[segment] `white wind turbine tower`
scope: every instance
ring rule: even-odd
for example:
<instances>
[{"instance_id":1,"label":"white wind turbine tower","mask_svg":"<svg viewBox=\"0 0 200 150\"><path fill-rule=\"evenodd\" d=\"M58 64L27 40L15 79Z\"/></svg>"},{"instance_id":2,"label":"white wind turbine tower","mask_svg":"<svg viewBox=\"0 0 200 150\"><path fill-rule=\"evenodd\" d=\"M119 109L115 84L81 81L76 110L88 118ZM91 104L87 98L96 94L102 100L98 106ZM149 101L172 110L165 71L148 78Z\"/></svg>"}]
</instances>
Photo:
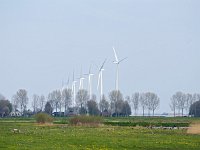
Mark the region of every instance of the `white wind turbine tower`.
<instances>
[{"instance_id":1,"label":"white wind turbine tower","mask_svg":"<svg viewBox=\"0 0 200 150\"><path fill-rule=\"evenodd\" d=\"M92 96L92 76L93 76L95 75L91 73L91 67L90 65L89 73L84 75L88 75L88 85L89 97L91 100Z\"/></svg>"},{"instance_id":2,"label":"white wind turbine tower","mask_svg":"<svg viewBox=\"0 0 200 150\"><path fill-rule=\"evenodd\" d=\"M82 76L82 69L81 67L81 72L79 80L79 90L82 90L83 88L83 82L85 78Z\"/></svg>"},{"instance_id":3,"label":"white wind turbine tower","mask_svg":"<svg viewBox=\"0 0 200 150\"><path fill-rule=\"evenodd\" d=\"M76 82L78 81L75 81L74 76L74 71L73 74L73 79L72 84L72 88L73 102L73 107L75 107L76 93Z\"/></svg>"},{"instance_id":4,"label":"white wind turbine tower","mask_svg":"<svg viewBox=\"0 0 200 150\"><path fill-rule=\"evenodd\" d=\"M102 99L103 93L103 73L101 73L105 70L103 68L106 61L106 59L105 59L99 70L98 79L97 91L98 90L100 85L100 101Z\"/></svg>"},{"instance_id":5,"label":"white wind turbine tower","mask_svg":"<svg viewBox=\"0 0 200 150\"><path fill-rule=\"evenodd\" d=\"M114 54L115 58L115 61L112 62L117 65L116 72L116 79L115 86L117 92L119 89L119 65L123 60L127 59L127 57L123 58L124 59L119 60L117 55L116 52L115 48L113 47Z\"/></svg>"}]
</instances>

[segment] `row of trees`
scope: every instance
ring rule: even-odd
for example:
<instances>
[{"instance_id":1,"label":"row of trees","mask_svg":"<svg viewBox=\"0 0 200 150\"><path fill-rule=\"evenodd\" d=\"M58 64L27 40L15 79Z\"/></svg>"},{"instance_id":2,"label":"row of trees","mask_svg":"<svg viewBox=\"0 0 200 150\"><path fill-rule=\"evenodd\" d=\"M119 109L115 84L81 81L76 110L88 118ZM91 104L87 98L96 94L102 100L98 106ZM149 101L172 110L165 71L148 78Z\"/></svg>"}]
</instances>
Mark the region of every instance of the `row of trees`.
<instances>
[{"instance_id":1,"label":"row of trees","mask_svg":"<svg viewBox=\"0 0 200 150\"><path fill-rule=\"evenodd\" d=\"M38 95L34 94L31 101L32 111L34 113L45 111L50 114L54 111L59 112L65 111L63 112L68 113L70 109L75 108L79 111L76 113L84 114L88 113L92 115L100 115L98 114L106 115L123 116L127 116L131 114L131 110L133 110L135 115L137 115L140 108L144 116L146 114L155 116L154 115L155 110L159 107L160 101L159 97L154 93L151 92L141 93L136 92L130 96L123 97L122 92L113 90L109 94L107 99L104 94L98 104L95 94L94 96L93 94L91 99L89 98L88 91L83 89L78 91L74 102L72 96L72 89L64 89L62 90L55 90L49 93L47 97L43 95ZM18 110L22 113L27 112L27 107L29 100L27 92L25 89L19 89L13 96L12 100L12 104L2 95L0 95L0 115L2 116L8 114L12 111L16 111ZM200 100L200 94L188 94L180 92L176 92L171 98L170 107L173 112L175 117L177 113L184 115L184 111L189 115L189 110L191 105L195 102Z\"/></svg>"},{"instance_id":2,"label":"row of trees","mask_svg":"<svg viewBox=\"0 0 200 150\"><path fill-rule=\"evenodd\" d=\"M80 114L84 114L88 113L92 115L96 115L106 113L107 115L111 114L124 116L132 114L131 113L131 109L127 101L125 101L120 91L111 91L109 95L110 101L106 99L105 95L102 96L102 98L98 104L97 101L97 100L95 95L92 95L91 99L89 98L88 91L83 89L77 92L75 102L72 102L72 94L71 89L65 89L61 92L58 90L52 91L52 92L48 94L48 100L53 108L54 108L57 113L58 109L61 113L61 110L64 106L64 112L65 112L71 107L75 107L79 108L79 112ZM115 106L115 109L113 109L114 107L112 106Z\"/></svg>"},{"instance_id":3,"label":"row of trees","mask_svg":"<svg viewBox=\"0 0 200 150\"><path fill-rule=\"evenodd\" d=\"M133 110L134 110L136 116L140 107L141 107L143 113L143 117L145 114L145 110L149 111L148 112L149 117L150 115L151 110L152 112L153 117L154 115L155 110L159 107L160 101L159 97L154 93L150 92L142 93L135 92L137 93L132 94L131 98L130 96L128 96L126 97L127 101L128 101L133 105L131 105Z\"/></svg>"},{"instance_id":4,"label":"row of trees","mask_svg":"<svg viewBox=\"0 0 200 150\"><path fill-rule=\"evenodd\" d=\"M170 107L174 114L174 116L176 116L176 112L177 110L180 115L180 112L183 117L184 111L185 109L186 114L190 115L189 114L189 113L191 105L197 101L200 101L200 94L195 93L195 94L186 93L180 92L176 92L171 98L171 100Z\"/></svg>"},{"instance_id":5,"label":"row of trees","mask_svg":"<svg viewBox=\"0 0 200 150\"><path fill-rule=\"evenodd\" d=\"M123 116L127 116L131 114L131 108L135 110L135 115L136 115L140 105L144 113L147 109L150 116L150 110L154 116L154 111L158 108L160 100L159 100L158 96L154 93L149 92L145 93L135 93L131 96L124 98L121 92L113 90L108 94L108 100L104 94L98 104L95 94L94 96L93 94L91 99L89 98L88 91L83 89L78 91L76 95L75 101L73 101L72 94L72 89L64 89L62 90L55 90L49 93L47 97L43 95L38 95L34 94L32 98L32 107L33 113L44 111L50 113L53 111L60 112L64 109L65 114L69 109L74 107L78 108L80 114L88 113L94 115L102 114L107 115ZM19 89L14 96L13 94L12 102L14 111L18 110L22 113L27 112L27 107L29 100L26 89Z\"/></svg>"}]
</instances>

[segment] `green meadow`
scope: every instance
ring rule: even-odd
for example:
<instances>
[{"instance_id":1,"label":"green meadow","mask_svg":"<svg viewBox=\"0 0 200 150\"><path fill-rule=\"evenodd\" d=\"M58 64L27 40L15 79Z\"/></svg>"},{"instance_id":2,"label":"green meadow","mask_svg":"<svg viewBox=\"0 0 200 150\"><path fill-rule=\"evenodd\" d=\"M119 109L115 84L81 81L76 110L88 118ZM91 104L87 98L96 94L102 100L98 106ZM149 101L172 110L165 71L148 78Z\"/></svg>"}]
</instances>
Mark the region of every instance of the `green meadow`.
<instances>
[{"instance_id":1,"label":"green meadow","mask_svg":"<svg viewBox=\"0 0 200 150\"><path fill-rule=\"evenodd\" d=\"M55 150L59 149L74 150L78 149L83 150L93 150L97 149L106 150L114 150L118 149L137 150L145 149L150 150L163 149L170 150L183 150L200 149L200 135L187 134L187 130L182 128L178 129L153 129L136 125L137 126L120 126L103 124L95 127L93 126L73 126L68 124L68 119L64 118L56 118L53 124L37 124L33 118L27 119L0 119L0 149L7 150L5 149L22 150L35 150L39 149L44 150ZM137 117L139 118L104 118L105 122L162 122L169 123L173 122L178 123L188 123L197 122L199 119L191 118L143 118Z\"/></svg>"}]
</instances>

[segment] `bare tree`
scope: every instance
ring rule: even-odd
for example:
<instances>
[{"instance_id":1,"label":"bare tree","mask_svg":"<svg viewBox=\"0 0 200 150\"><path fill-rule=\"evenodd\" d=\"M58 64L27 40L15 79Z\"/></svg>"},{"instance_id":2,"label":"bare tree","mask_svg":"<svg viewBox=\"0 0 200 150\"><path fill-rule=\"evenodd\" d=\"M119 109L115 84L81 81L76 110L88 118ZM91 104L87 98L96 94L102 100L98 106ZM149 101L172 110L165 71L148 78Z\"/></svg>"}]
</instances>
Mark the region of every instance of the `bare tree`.
<instances>
[{"instance_id":1,"label":"bare tree","mask_svg":"<svg viewBox=\"0 0 200 150\"><path fill-rule=\"evenodd\" d=\"M133 103L133 107L135 112L135 115L137 115L137 111L139 106L140 94L137 92L138 93L134 93L132 96L131 101Z\"/></svg>"},{"instance_id":2,"label":"bare tree","mask_svg":"<svg viewBox=\"0 0 200 150\"><path fill-rule=\"evenodd\" d=\"M114 90L109 93L109 97L111 104L110 103L111 108L111 112L113 113L117 113L118 111L116 110L120 109L117 107L121 107L119 105L121 100L122 102L123 100L123 96L121 92L119 91Z\"/></svg>"},{"instance_id":3,"label":"bare tree","mask_svg":"<svg viewBox=\"0 0 200 150\"><path fill-rule=\"evenodd\" d=\"M33 112L36 113L38 112L39 108L39 104L40 96L39 96L35 94L33 96L32 106L33 108Z\"/></svg>"},{"instance_id":4,"label":"bare tree","mask_svg":"<svg viewBox=\"0 0 200 150\"><path fill-rule=\"evenodd\" d=\"M100 111L102 112L106 110L107 112L109 109L109 103L106 99L105 95L103 95L101 100L99 104Z\"/></svg>"},{"instance_id":5,"label":"bare tree","mask_svg":"<svg viewBox=\"0 0 200 150\"><path fill-rule=\"evenodd\" d=\"M150 106L152 107L150 107L152 111L154 117L154 113L155 111L158 107L160 103L160 99L159 98L155 93L151 93L150 96Z\"/></svg>"},{"instance_id":6,"label":"bare tree","mask_svg":"<svg viewBox=\"0 0 200 150\"><path fill-rule=\"evenodd\" d=\"M80 106L81 110L84 106L85 109L87 105L86 106L88 99L89 101L89 97L88 92L89 91L82 89L78 91L76 97L76 102L79 108Z\"/></svg>"},{"instance_id":7,"label":"bare tree","mask_svg":"<svg viewBox=\"0 0 200 150\"><path fill-rule=\"evenodd\" d=\"M177 104L177 109L179 110L179 114L181 109L181 113L183 117L183 112L185 108L186 104L186 95L184 93L180 92L176 92L173 96L176 98Z\"/></svg>"},{"instance_id":8,"label":"bare tree","mask_svg":"<svg viewBox=\"0 0 200 150\"><path fill-rule=\"evenodd\" d=\"M186 104L185 109L189 116L189 109L193 102L193 98L192 94L188 94L190 93L186 94L185 95Z\"/></svg>"},{"instance_id":9,"label":"bare tree","mask_svg":"<svg viewBox=\"0 0 200 150\"><path fill-rule=\"evenodd\" d=\"M65 108L64 112L66 113L68 108L69 108L72 103L72 90L67 88L63 90L62 93L62 97L64 104L64 108Z\"/></svg>"},{"instance_id":10,"label":"bare tree","mask_svg":"<svg viewBox=\"0 0 200 150\"><path fill-rule=\"evenodd\" d=\"M192 97L192 102L190 103L193 103L197 101L200 101L200 94L196 93L194 93Z\"/></svg>"},{"instance_id":11,"label":"bare tree","mask_svg":"<svg viewBox=\"0 0 200 150\"><path fill-rule=\"evenodd\" d=\"M40 111L43 111L44 110L45 102L45 96L43 95L41 95L39 101Z\"/></svg>"},{"instance_id":12,"label":"bare tree","mask_svg":"<svg viewBox=\"0 0 200 150\"><path fill-rule=\"evenodd\" d=\"M17 96L15 95L13 95L12 100L12 104L14 112L16 113L17 109L18 109L19 105L17 101Z\"/></svg>"},{"instance_id":13,"label":"bare tree","mask_svg":"<svg viewBox=\"0 0 200 150\"><path fill-rule=\"evenodd\" d=\"M141 93L143 94L140 94L140 98L139 101L142 108L143 114L144 117L145 110L147 106L147 101L145 93Z\"/></svg>"},{"instance_id":14,"label":"bare tree","mask_svg":"<svg viewBox=\"0 0 200 150\"><path fill-rule=\"evenodd\" d=\"M174 114L174 118L176 116L176 112L177 104L177 99L175 95L174 94L171 98L171 100L170 107Z\"/></svg>"},{"instance_id":15,"label":"bare tree","mask_svg":"<svg viewBox=\"0 0 200 150\"><path fill-rule=\"evenodd\" d=\"M57 110L58 108L61 104L61 94L60 90L54 90L53 92L49 93L48 98L48 100L51 104L52 106L52 102L54 107L55 107L57 113L58 111ZM60 110L61 112L61 108L60 106Z\"/></svg>"},{"instance_id":16,"label":"bare tree","mask_svg":"<svg viewBox=\"0 0 200 150\"><path fill-rule=\"evenodd\" d=\"M131 99L130 96L126 96L125 98L125 102L126 101L130 104L131 103Z\"/></svg>"},{"instance_id":17,"label":"bare tree","mask_svg":"<svg viewBox=\"0 0 200 150\"><path fill-rule=\"evenodd\" d=\"M24 89L19 89L15 95L13 97L18 104L19 104L21 111L21 113L25 112L28 102L28 100L27 91Z\"/></svg>"}]
</instances>

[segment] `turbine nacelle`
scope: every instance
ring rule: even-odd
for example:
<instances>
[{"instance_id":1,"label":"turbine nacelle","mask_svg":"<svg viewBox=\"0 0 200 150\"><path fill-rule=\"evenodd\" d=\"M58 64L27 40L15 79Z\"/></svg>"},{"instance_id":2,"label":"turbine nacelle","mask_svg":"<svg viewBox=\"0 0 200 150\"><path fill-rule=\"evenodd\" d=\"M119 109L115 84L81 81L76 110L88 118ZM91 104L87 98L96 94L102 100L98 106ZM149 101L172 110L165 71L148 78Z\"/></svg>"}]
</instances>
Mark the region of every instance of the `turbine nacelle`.
<instances>
[{"instance_id":1,"label":"turbine nacelle","mask_svg":"<svg viewBox=\"0 0 200 150\"><path fill-rule=\"evenodd\" d=\"M112 62L115 64L119 64L119 62L115 61Z\"/></svg>"}]
</instances>

